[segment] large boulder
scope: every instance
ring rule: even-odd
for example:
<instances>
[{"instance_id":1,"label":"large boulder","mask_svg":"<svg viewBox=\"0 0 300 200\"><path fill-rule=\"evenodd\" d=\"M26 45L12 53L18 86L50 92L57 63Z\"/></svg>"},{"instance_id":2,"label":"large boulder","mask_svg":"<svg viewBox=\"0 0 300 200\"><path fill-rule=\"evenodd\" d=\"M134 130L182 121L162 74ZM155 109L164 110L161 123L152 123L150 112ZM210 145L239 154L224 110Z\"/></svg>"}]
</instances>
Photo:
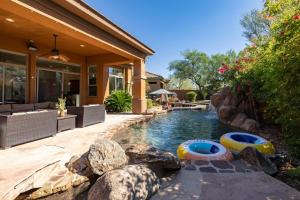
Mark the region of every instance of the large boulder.
<instances>
[{"instance_id":1,"label":"large boulder","mask_svg":"<svg viewBox=\"0 0 300 200\"><path fill-rule=\"evenodd\" d=\"M66 165L69 170L70 171L76 174L89 177L93 176L93 171L90 165L88 158L88 153L85 153L80 157L76 155L71 157L70 161Z\"/></svg>"},{"instance_id":2,"label":"large boulder","mask_svg":"<svg viewBox=\"0 0 300 200\"><path fill-rule=\"evenodd\" d=\"M240 127L241 129L252 132L257 132L259 129L259 124L256 120L248 118L247 118Z\"/></svg>"},{"instance_id":3,"label":"large boulder","mask_svg":"<svg viewBox=\"0 0 300 200\"><path fill-rule=\"evenodd\" d=\"M149 199L152 195L158 191L159 187L159 180L154 172L145 166L143 165L129 165L119 169L113 170L106 173L98 179L94 185L90 188L88 195L88 200L134 200L132 199L142 200Z\"/></svg>"},{"instance_id":4,"label":"large boulder","mask_svg":"<svg viewBox=\"0 0 300 200\"><path fill-rule=\"evenodd\" d=\"M237 157L245 161L249 164L258 169L260 169L264 171L266 173L270 175L273 175L277 173L278 171L278 169L276 165L265 155L256 150L255 148L251 147L247 147L239 153Z\"/></svg>"},{"instance_id":5,"label":"large boulder","mask_svg":"<svg viewBox=\"0 0 300 200\"><path fill-rule=\"evenodd\" d=\"M218 115L220 120L223 121L227 122L228 121L231 119L234 113L234 111L232 107L223 105L221 106L220 107L218 111Z\"/></svg>"},{"instance_id":6,"label":"large boulder","mask_svg":"<svg viewBox=\"0 0 300 200\"><path fill-rule=\"evenodd\" d=\"M160 150L152 146L145 144L136 144L127 148L125 152L126 154L129 158L129 163L132 164L145 164L150 168L156 172L158 174L163 170L179 170L181 167L180 161L178 159L175 155L169 152Z\"/></svg>"},{"instance_id":7,"label":"large boulder","mask_svg":"<svg viewBox=\"0 0 300 200\"><path fill-rule=\"evenodd\" d=\"M241 128L243 124L247 118L247 115L243 113L238 113L234 118L232 122L231 121L230 125L237 128Z\"/></svg>"},{"instance_id":8,"label":"large boulder","mask_svg":"<svg viewBox=\"0 0 300 200\"><path fill-rule=\"evenodd\" d=\"M127 164L127 156L126 156L124 151L120 145L116 142L111 140L103 139L99 140L98 139L95 143L91 145L88 154L88 160L93 172L96 174L101 175L105 172L115 169L120 168Z\"/></svg>"},{"instance_id":9,"label":"large boulder","mask_svg":"<svg viewBox=\"0 0 300 200\"><path fill-rule=\"evenodd\" d=\"M223 102L222 104L226 106L231 106L232 96L233 98L232 94L230 94L227 96L226 97Z\"/></svg>"},{"instance_id":10,"label":"large boulder","mask_svg":"<svg viewBox=\"0 0 300 200\"><path fill-rule=\"evenodd\" d=\"M211 103L214 107L218 108L222 103L226 96L225 96L220 93L215 93L217 94L213 94L211 97Z\"/></svg>"}]
</instances>

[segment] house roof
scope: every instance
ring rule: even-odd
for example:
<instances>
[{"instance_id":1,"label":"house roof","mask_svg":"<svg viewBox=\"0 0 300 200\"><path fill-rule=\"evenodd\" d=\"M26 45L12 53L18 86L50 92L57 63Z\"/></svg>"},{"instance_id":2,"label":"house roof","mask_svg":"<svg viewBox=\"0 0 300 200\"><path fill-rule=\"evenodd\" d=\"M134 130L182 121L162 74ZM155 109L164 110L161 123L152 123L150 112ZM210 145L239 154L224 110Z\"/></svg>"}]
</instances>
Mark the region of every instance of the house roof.
<instances>
[{"instance_id":1,"label":"house roof","mask_svg":"<svg viewBox=\"0 0 300 200\"><path fill-rule=\"evenodd\" d=\"M162 76L151 72L146 72L146 75L147 79L160 79L161 81L168 82L168 79L166 79Z\"/></svg>"},{"instance_id":2,"label":"house roof","mask_svg":"<svg viewBox=\"0 0 300 200\"><path fill-rule=\"evenodd\" d=\"M129 44L133 45L135 47L148 55L152 55L156 52L155 51L146 45L130 34L118 26L100 13L90 6L85 2L81 0L68 0L64 1L58 0L54 0L54 2L56 2L67 9L72 12L74 12L97 26L102 26L99 28L101 28ZM78 11L74 10L74 7L78 8ZM82 12L80 13L77 12Z\"/></svg>"}]
</instances>

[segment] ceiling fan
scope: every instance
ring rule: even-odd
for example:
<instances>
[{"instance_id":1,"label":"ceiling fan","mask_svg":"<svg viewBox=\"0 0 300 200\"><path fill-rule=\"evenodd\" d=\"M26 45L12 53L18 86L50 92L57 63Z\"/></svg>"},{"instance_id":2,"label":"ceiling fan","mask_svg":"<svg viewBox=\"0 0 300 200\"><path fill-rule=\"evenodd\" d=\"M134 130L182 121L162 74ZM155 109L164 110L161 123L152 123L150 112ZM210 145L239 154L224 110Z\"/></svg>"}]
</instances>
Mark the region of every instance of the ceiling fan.
<instances>
[{"instance_id":1,"label":"ceiling fan","mask_svg":"<svg viewBox=\"0 0 300 200\"><path fill-rule=\"evenodd\" d=\"M59 50L58 50L56 45L57 43L57 39L58 35L57 34L53 34L54 40L54 49L51 50L51 52L40 56L43 57L47 57L48 59L61 61L66 62L68 62L70 60L67 56L60 54Z\"/></svg>"}]
</instances>

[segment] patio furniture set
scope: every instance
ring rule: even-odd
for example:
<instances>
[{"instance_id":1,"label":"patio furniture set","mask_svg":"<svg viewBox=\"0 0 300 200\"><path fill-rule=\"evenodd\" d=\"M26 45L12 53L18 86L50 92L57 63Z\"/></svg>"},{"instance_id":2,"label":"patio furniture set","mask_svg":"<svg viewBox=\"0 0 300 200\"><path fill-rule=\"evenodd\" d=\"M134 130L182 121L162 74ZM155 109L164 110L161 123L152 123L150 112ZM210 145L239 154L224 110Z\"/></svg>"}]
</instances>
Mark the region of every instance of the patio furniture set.
<instances>
[{"instance_id":1,"label":"patio furniture set","mask_svg":"<svg viewBox=\"0 0 300 200\"><path fill-rule=\"evenodd\" d=\"M105 106L100 104L90 105L86 105L78 107L68 107L68 114L63 117L58 117L57 111L53 102L42 102L44 103L26 104L6 104L0 105L0 148L6 149L12 146L56 135L59 132L77 127L80 128L105 121Z\"/></svg>"}]
</instances>

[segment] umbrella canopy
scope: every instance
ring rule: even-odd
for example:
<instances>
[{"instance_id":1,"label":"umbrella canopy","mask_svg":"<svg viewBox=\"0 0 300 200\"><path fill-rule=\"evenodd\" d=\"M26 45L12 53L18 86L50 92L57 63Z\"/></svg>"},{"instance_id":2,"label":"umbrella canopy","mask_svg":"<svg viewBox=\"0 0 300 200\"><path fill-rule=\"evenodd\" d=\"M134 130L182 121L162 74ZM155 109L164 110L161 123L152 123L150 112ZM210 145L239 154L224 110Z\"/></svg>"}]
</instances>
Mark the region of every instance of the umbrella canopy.
<instances>
[{"instance_id":1,"label":"umbrella canopy","mask_svg":"<svg viewBox=\"0 0 300 200\"><path fill-rule=\"evenodd\" d=\"M150 95L160 95L164 94L168 95L171 94L169 95L173 94L173 93L164 89L160 89L158 90L157 90L153 92L150 93Z\"/></svg>"}]
</instances>

